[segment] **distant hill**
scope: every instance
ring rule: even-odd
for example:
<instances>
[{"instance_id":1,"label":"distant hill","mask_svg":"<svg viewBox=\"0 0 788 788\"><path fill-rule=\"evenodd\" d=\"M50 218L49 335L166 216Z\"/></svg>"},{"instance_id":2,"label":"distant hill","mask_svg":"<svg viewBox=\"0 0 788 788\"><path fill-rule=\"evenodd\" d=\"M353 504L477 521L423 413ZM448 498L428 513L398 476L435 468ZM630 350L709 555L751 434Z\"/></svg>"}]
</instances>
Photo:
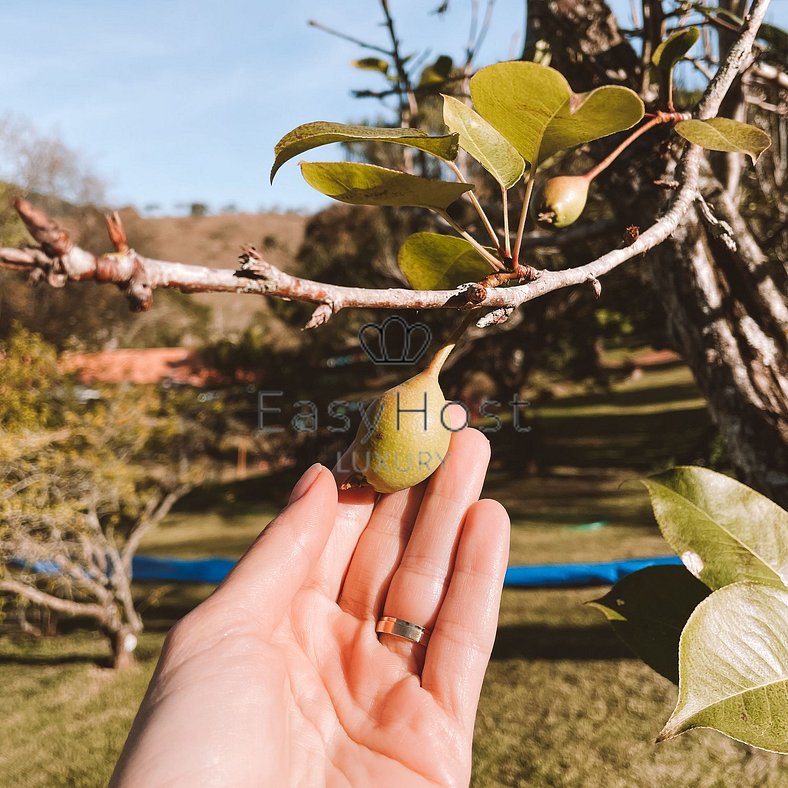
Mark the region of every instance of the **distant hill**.
<instances>
[{"instance_id":1,"label":"distant hill","mask_svg":"<svg viewBox=\"0 0 788 788\"><path fill-rule=\"evenodd\" d=\"M90 349L201 344L204 340L237 331L249 325L255 313L267 307L264 297L229 294L181 294L174 291L158 291L154 296L154 308L146 314L131 314L121 293L114 286L69 282L65 288L29 287L17 272L0 271L0 338L6 334L15 319L62 348L75 346ZM142 254L154 258L234 269L242 246L250 244L261 250L271 261L285 270L292 269L309 217L290 213L229 214L188 217L144 218L133 207L120 210L130 244ZM98 254L111 249L100 210L92 206L79 206L48 196L27 193L28 198L64 225L78 244ZM15 222L10 204L16 188L0 182L0 241L14 245L26 242L26 232Z\"/></svg>"},{"instance_id":2,"label":"distant hill","mask_svg":"<svg viewBox=\"0 0 788 788\"><path fill-rule=\"evenodd\" d=\"M183 217L143 218L133 208L120 211L131 244L142 254L150 257L222 268L235 268L241 247L250 244L259 249L271 262L285 270L291 269L303 239L308 217L296 214L247 213ZM224 333L241 329L248 324L252 315L262 307L262 299L252 296L228 294L196 294L190 297L212 309L214 331Z\"/></svg>"}]
</instances>

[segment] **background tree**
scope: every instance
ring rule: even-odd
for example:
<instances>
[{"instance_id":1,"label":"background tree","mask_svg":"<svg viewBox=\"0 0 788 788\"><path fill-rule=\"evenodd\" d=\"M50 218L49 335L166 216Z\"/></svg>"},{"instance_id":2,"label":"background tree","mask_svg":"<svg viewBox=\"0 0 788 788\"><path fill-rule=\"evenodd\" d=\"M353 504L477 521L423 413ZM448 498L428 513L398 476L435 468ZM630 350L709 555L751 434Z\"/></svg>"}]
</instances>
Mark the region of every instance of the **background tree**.
<instances>
[{"instance_id":1,"label":"background tree","mask_svg":"<svg viewBox=\"0 0 788 788\"><path fill-rule=\"evenodd\" d=\"M731 226L735 249L714 224L704 223L702 209L694 208L669 240L649 252L641 266L644 282L665 313L671 341L690 367L726 444L728 455L739 477L784 505L788 499L788 318L786 267L788 237L785 233L785 207L777 196L785 176L785 116L778 107L785 105L787 82L783 51L772 42L785 40L777 29L765 24L744 72L735 81L722 111L726 116L749 121L772 133L773 147L762 156L754 170L744 168L740 155L710 153L702 169L700 193L719 219ZM531 0L524 56L545 53L578 92L612 80L646 92L646 97L655 103L661 94L650 65L651 55L670 29L695 21L705 26L700 50L692 62L706 74L713 73L731 46L748 7L742 0L724 0L711 9L702 4L675 4L648 0L642 4L642 17L626 38L609 6L600 0L551 3ZM618 226L650 224L665 204L654 181L672 177L672 150L659 135L646 138L618 160L600 184ZM640 38L644 48L640 57L633 45ZM592 147L592 155L600 156L599 146Z\"/></svg>"},{"instance_id":2,"label":"background tree","mask_svg":"<svg viewBox=\"0 0 788 788\"><path fill-rule=\"evenodd\" d=\"M121 386L87 390L76 386L58 372L56 352L36 335L18 327L0 347L0 597L9 609L32 604L64 616L92 620L111 640L116 668L130 663L142 624L131 593L131 563L142 538L166 516L176 501L215 471L222 458L222 437L229 432L228 416L217 403L198 402L195 392Z\"/></svg>"}]
</instances>

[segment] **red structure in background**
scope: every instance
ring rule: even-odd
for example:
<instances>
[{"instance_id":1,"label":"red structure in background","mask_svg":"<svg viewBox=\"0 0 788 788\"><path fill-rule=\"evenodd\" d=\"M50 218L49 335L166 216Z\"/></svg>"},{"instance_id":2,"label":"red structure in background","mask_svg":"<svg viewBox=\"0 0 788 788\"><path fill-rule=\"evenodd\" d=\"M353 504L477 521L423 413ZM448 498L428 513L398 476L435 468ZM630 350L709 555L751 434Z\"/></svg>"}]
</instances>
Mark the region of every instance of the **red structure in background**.
<instances>
[{"instance_id":1,"label":"red structure in background","mask_svg":"<svg viewBox=\"0 0 788 788\"><path fill-rule=\"evenodd\" d=\"M200 388L231 383L227 376L205 366L198 351L181 347L117 349L90 353L66 352L61 355L61 368L63 372L72 373L85 385L100 383L120 384L127 383L138 385L170 383Z\"/></svg>"}]
</instances>

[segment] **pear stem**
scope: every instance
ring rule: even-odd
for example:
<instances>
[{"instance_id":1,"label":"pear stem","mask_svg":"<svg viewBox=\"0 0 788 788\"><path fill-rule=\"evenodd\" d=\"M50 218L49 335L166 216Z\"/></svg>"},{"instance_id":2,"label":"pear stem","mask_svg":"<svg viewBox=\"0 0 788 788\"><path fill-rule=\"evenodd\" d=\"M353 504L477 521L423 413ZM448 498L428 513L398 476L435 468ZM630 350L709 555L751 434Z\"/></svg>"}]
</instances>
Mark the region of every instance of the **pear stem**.
<instances>
[{"instance_id":1,"label":"pear stem","mask_svg":"<svg viewBox=\"0 0 788 788\"><path fill-rule=\"evenodd\" d=\"M507 259L511 259L511 243L509 225L508 200L508 191L505 186L501 185L503 216L504 231L505 249L505 256Z\"/></svg>"},{"instance_id":2,"label":"pear stem","mask_svg":"<svg viewBox=\"0 0 788 788\"><path fill-rule=\"evenodd\" d=\"M445 362L467 329L475 319L475 311L471 310L465 316L442 346L437 351L429 363L425 371L429 373L437 376L441 370Z\"/></svg>"},{"instance_id":3,"label":"pear stem","mask_svg":"<svg viewBox=\"0 0 788 788\"><path fill-rule=\"evenodd\" d=\"M531 163L525 190L517 231L511 262L512 268L517 268L523 239L524 231L527 219L529 205L535 184L536 165Z\"/></svg>"},{"instance_id":4,"label":"pear stem","mask_svg":"<svg viewBox=\"0 0 788 788\"><path fill-rule=\"evenodd\" d=\"M588 172L581 176L586 179L589 183L611 164L623 151L643 134L655 126L667 123L677 123L685 118L684 114L673 111L668 112L658 112L648 121L633 132L607 156Z\"/></svg>"},{"instance_id":5,"label":"pear stem","mask_svg":"<svg viewBox=\"0 0 788 788\"><path fill-rule=\"evenodd\" d=\"M494 270L499 271L504 269L504 265L468 233L444 211L437 210L436 213L442 218L461 236L470 243L479 254L491 265Z\"/></svg>"},{"instance_id":6,"label":"pear stem","mask_svg":"<svg viewBox=\"0 0 788 788\"><path fill-rule=\"evenodd\" d=\"M464 193L470 200L474 207L497 251L500 253L501 249L500 241L491 223L479 201L473 191L469 191ZM453 162L447 162L448 167L454 172L459 182L464 183L468 183L462 172Z\"/></svg>"}]
</instances>

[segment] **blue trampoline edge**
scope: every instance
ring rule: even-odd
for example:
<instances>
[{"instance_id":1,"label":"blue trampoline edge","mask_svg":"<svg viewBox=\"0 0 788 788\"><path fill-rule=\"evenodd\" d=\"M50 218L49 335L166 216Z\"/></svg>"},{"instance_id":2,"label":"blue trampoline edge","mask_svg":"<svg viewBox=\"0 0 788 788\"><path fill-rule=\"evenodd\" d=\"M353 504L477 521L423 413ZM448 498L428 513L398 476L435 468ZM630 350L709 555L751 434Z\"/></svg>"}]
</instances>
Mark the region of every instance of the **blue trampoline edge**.
<instances>
[{"instance_id":1,"label":"blue trampoline edge","mask_svg":"<svg viewBox=\"0 0 788 788\"><path fill-rule=\"evenodd\" d=\"M614 584L627 575L649 566L660 565L681 565L680 559L674 555L595 563L550 564L514 566L507 568L504 585L511 588L567 588ZM224 579L235 564L234 560L222 558L212 558L188 560L171 558L157 558L146 556L135 556L132 563L134 581L148 582L152 581L185 582L216 584Z\"/></svg>"}]
</instances>

